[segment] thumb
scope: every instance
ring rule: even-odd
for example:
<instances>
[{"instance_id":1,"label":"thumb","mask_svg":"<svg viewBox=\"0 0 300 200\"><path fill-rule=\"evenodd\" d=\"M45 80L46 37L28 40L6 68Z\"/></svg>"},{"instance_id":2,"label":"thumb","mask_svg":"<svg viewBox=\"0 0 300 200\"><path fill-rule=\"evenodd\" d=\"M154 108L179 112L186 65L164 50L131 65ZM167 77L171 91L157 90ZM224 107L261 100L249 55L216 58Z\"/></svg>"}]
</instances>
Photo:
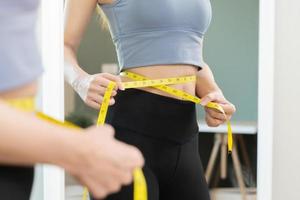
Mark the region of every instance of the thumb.
<instances>
[{"instance_id":1,"label":"thumb","mask_svg":"<svg viewBox=\"0 0 300 200\"><path fill-rule=\"evenodd\" d=\"M105 124L105 125L97 127L95 126L93 126L87 129L87 130L90 135L94 135L98 137L105 138L114 138L115 133L113 128L110 126Z\"/></svg>"},{"instance_id":2,"label":"thumb","mask_svg":"<svg viewBox=\"0 0 300 200\"><path fill-rule=\"evenodd\" d=\"M113 138L114 138L115 132L112 126L105 124L105 125L98 127L100 128L101 127L102 128L102 132L107 136Z\"/></svg>"},{"instance_id":3,"label":"thumb","mask_svg":"<svg viewBox=\"0 0 300 200\"><path fill-rule=\"evenodd\" d=\"M202 106L206 106L209 102L213 101L214 97L213 93L210 93L208 94L202 98L200 103Z\"/></svg>"}]
</instances>

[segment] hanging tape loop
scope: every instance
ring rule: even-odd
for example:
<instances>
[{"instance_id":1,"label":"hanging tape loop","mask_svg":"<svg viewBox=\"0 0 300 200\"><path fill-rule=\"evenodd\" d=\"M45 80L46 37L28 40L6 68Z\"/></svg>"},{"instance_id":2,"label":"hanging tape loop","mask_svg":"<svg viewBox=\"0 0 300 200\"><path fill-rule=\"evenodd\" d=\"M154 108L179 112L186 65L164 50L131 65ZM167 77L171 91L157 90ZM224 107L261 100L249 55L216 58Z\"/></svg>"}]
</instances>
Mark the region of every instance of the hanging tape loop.
<instances>
[{"instance_id":1,"label":"hanging tape loop","mask_svg":"<svg viewBox=\"0 0 300 200\"><path fill-rule=\"evenodd\" d=\"M160 79L149 79L143 76L130 72L121 72L121 75L129 78L135 81L123 82L122 84L125 89L134 88L149 87L153 87L160 90L184 100L193 102L200 105L201 99L183 91L170 87L168 85L184 83L197 81L195 76L190 76L170 78ZM141 168L140 170L139 168L134 170L134 186L134 196L134 200L147 200L147 187L144 175ZM109 103L113 90L116 86L116 83L110 82L104 94L103 100L99 112L97 122L97 126L104 125L109 105ZM22 99L18 99L9 101L7 102L14 107L18 108L25 111L34 111L34 102L33 98L26 98ZM46 115L40 112L37 112L37 116L42 119L49 122L59 125L71 128L80 128L72 123L66 122L62 122ZM228 152L231 153L233 144L232 133L231 125L229 120L227 120L228 140ZM217 110L226 116L226 114L221 105L213 102L209 102L206 107L212 108ZM88 200L88 191L85 186L83 193L82 200Z\"/></svg>"},{"instance_id":2,"label":"hanging tape loop","mask_svg":"<svg viewBox=\"0 0 300 200\"><path fill-rule=\"evenodd\" d=\"M126 71L121 73L121 76L125 76L135 81L131 82L127 82L123 83L123 87L126 88L126 87L131 88L134 82L152 81L152 85L150 85L150 86L167 93L177 97L183 100L194 102L194 103L199 104L201 103L201 98L192 95L188 93L181 90L176 89L169 86L167 85L182 83L184 79L185 80L190 80L185 82L197 81L195 76L181 77L171 78L173 81L170 83L164 81L167 79L157 79L151 80L144 76L131 72ZM230 120L226 120L228 139L228 153L230 154L232 151L233 141L232 130ZM206 107L215 109L222 113L227 118L224 110L220 104L212 102L209 102L206 106ZM161 83L159 82L163 82L163 84ZM129 83L128 85L126 84Z\"/></svg>"}]
</instances>

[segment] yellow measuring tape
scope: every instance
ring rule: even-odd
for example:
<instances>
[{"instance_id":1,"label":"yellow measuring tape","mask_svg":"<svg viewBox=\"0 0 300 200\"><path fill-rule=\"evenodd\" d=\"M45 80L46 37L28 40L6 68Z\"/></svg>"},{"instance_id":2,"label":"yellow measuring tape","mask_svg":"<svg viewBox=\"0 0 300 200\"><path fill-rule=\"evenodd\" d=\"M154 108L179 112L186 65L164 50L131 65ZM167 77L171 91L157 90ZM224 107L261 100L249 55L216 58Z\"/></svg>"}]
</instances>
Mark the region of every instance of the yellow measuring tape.
<instances>
[{"instance_id":1,"label":"yellow measuring tape","mask_svg":"<svg viewBox=\"0 0 300 200\"><path fill-rule=\"evenodd\" d=\"M28 97L26 98L20 98L5 100L6 103L12 107L16 108L19 110L26 112L35 112L35 115L39 117L39 118L52 123L58 125L70 128L74 128L79 129L80 127L72 123L66 121L62 122L40 112L35 111L35 101L33 97Z\"/></svg>"},{"instance_id":2,"label":"yellow measuring tape","mask_svg":"<svg viewBox=\"0 0 300 200\"><path fill-rule=\"evenodd\" d=\"M18 98L5 100L6 103L12 107L16 108L16 109L26 112L34 112L35 108L35 103L34 98L30 97L26 97L24 98Z\"/></svg>"},{"instance_id":3,"label":"yellow measuring tape","mask_svg":"<svg viewBox=\"0 0 300 200\"><path fill-rule=\"evenodd\" d=\"M121 76L124 76L136 81L130 82L126 82L122 84L125 89L130 88L136 88L141 87L144 85L148 85L143 87L148 87L150 86L160 90L184 100L190 101L200 105L201 101L201 98L191 95L190 94L180 90L173 88L167 85L196 81L196 77L194 76L181 77L162 79L149 80L147 77L130 72L125 71L121 73ZM228 145L228 152L231 153L233 144L232 133L231 125L229 120L227 120ZM224 109L218 103L210 102L206 105L206 107L215 109L217 110L226 116Z\"/></svg>"},{"instance_id":4,"label":"yellow measuring tape","mask_svg":"<svg viewBox=\"0 0 300 200\"><path fill-rule=\"evenodd\" d=\"M147 200L147 188L145 178L142 169L137 168L139 169L135 169L133 173L134 191L133 196L134 194L134 200ZM35 110L35 103L34 98L30 97L26 98L23 98L6 100L7 103L11 106L20 110L27 112L34 112ZM106 90L101 108L99 112L99 118L98 116L97 126L103 125L104 124L107 111L111 94L115 85L115 83L111 82ZM64 121L64 122L57 120L40 112L36 112L36 115L40 118L53 124L54 124L70 128L77 128L75 129L81 128L69 122ZM82 200L87 200L88 198L88 189L85 187L83 191Z\"/></svg>"},{"instance_id":5,"label":"yellow measuring tape","mask_svg":"<svg viewBox=\"0 0 300 200\"><path fill-rule=\"evenodd\" d=\"M153 79L151 80L141 75L136 74L131 72L125 72L127 71L121 73L121 75L129 78L135 81L123 82L122 85L124 89L134 88L149 87L153 87L175 96L183 100L191 101L197 104L201 103L201 99L197 97L180 90L178 90L168 86L167 85L177 84L189 82L196 82L196 76L177 77L173 78L157 79ZM136 169L134 172L134 200L147 200L147 190L145 178L141 169ZM110 82L104 94L103 100L101 104L97 122L97 125L103 125L105 122L107 111L108 111L109 103L113 90L116 86L116 83ZM228 151L231 152L232 150L232 132L230 122L231 121L227 120L228 134ZM221 106L217 103L209 102L206 106L210 108L216 109L222 113L226 116L225 112ZM83 200L85 200L88 193L87 189L85 189L84 196Z\"/></svg>"},{"instance_id":6,"label":"yellow measuring tape","mask_svg":"<svg viewBox=\"0 0 300 200\"><path fill-rule=\"evenodd\" d=\"M133 199L136 200L147 200L147 187L144 175L142 169L138 168L134 170L133 175L134 180L132 181L134 182L133 189ZM110 82L104 94L99 113L98 115L97 126L103 125L105 122L106 117L109 105L109 102L113 91L116 86L116 83L112 82ZM86 197L88 192L86 188L85 188L84 192L84 196L83 200L86 200ZM138 84L140 83L135 83Z\"/></svg>"},{"instance_id":7,"label":"yellow measuring tape","mask_svg":"<svg viewBox=\"0 0 300 200\"><path fill-rule=\"evenodd\" d=\"M129 78L135 81L131 81L122 83L125 89L134 88L149 87L153 87L160 90L184 100L193 102L197 104L201 104L201 99L195 96L189 94L183 91L173 88L168 85L192 82L196 81L196 76L177 77L173 78L157 79L151 80L144 76L140 75L130 72L122 72L121 75ZM134 200L147 200L147 187L144 175L141 169L134 169L134 189L133 193L134 197ZM113 89L116 87L116 83L110 82L105 92L102 103L100 109L97 122L97 126L104 125L105 121ZM10 104L23 110L31 110L27 108L34 108L34 104L32 100L29 99L25 100L24 98L23 102L19 100L11 101L10 100ZM57 124L70 127L77 127L67 122L61 122L45 115L41 113L38 113L38 116L43 119L51 122ZM228 136L228 148L229 154L232 150L233 143L231 125L229 120L227 120ZM207 107L215 109L222 113L226 116L225 112L222 107L218 104L213 102L209 102L206 106ZM88 192L87 188L84 188L82 199L87 200L88 198Z\"/></svg>"}]
</instances>

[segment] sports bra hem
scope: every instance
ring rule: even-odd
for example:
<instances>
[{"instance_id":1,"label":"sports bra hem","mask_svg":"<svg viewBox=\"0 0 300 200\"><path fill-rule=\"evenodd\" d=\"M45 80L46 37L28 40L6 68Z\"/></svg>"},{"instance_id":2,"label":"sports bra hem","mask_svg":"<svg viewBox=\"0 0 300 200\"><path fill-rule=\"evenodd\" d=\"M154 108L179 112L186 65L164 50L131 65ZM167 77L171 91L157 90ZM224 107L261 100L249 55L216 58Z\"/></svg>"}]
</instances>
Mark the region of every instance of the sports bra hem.
<instances>
[{"instance_id":1,"label":"sports bra hem","mask_svg":"<svg viewBox=\"0 0 300 200\"><path fill-rule=\"evenodd\" d=\"M112 37L113 41L117 40L121 38L123 38L130 37L147 33L160 32L187 32L196 34L201 38L203 38L205 34L198 31L191 29L180 29L172 27L162 27L166 29L162 30L161 31L161 26L160 28L154 29L143 30L135 31L130 32L117 35Z\"/></svg>"},{"instance_id":2,"label":"sports bra hem","mask_svg":"<svg viewBox=\"0 0 300 200\"><path fill-rule=\"evenodd\" d=\"M28 76L22 79L12 79L12 81L10 82L5 84L1 83L0 86L0 93L1 93L16 89L22 86L38 80L44 71L43 68L39 68L39 69L31 73L31 76Z\"/></svg>"},{"instance_id":3,"label":"sports bra hem","mask_svg":"<svg viewBox=\"0 0 300 200\"><path fill-rule=\"evenodd\" d=\"M121 0L115 0L111 3L107 4L100 4L98 1L98 5L102 7L110 8L113 7L118 4Z\"/></svg>"},{"instance_id":4,"label":"sports bra hem","mask_svg":"<svg viewBox=\"0 0 300 200\"><path fill-rule=\"evenodd\" d=\"M131 63L133 64L119 66L119 72L125 71L132 68L136 68L152 66L163 65L181 65L179 64L186 65L190 65L195 67L199 70L201 70L203 68L204 64L204 62L199 62L186 60L184 61L173 61L175 62L169 61L158 61L138 63Z\"/></svg>"}]
</instances>

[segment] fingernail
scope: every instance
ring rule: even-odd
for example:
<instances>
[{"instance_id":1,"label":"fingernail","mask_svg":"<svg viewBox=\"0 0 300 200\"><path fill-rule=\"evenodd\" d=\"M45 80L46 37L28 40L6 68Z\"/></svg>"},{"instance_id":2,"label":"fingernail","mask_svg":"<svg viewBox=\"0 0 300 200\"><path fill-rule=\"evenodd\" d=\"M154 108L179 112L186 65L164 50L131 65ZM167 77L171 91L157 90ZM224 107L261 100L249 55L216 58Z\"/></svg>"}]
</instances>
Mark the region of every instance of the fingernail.
<instances>
[{"instance_id":1,"label":"fingernail","mask_svg":"<svg viewBox=\"0 0 300 200\"><path fill-rule=\"evenodd\" d=\"M206 106L207 102L203 101L202 102L201 100L200 105L205 106Z\"/></svg>"}]
</instances>

